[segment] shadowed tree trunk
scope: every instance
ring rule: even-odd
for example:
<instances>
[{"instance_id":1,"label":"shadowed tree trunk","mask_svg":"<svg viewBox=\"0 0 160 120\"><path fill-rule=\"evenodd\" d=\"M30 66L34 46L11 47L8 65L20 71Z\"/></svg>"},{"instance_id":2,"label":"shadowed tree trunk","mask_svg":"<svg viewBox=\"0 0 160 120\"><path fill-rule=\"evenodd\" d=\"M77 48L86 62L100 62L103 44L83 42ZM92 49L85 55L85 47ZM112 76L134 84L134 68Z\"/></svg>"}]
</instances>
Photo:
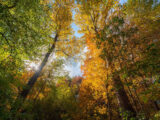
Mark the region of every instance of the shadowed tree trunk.
<instances>
[{"instance_id":1,"label":"shadowed tree trunk","mask_svg":"<svg viewBox=\"0 0 160 120\"><path fill-rule=\"evenodd\" d=\"M57 33L54 39L54 44L53 42L52 46L46 54L43 60L38 69L30 79L27 84L27 85L22 91L19 96L23 98L24 100L26 98L29 93L29 92L37 80L40 75L40 74L42 70L46 64L50 55L53 51L55 47L58 37L58 35Z\"/></svg>"},{"instance_id":2,"label":"shadowed tree trunk","mask_svg":"<svg viewBox=\"0 0 160 120\"><path fill-rule=\"evenodd\" d=\"M108 89L108 85L106 85L107 93L106 94L108 102L107 104L108 114L108 119L111 120L112 120L112 116L111 105L111 101L109 95Z\"/></svg>"},{"instance_id":3,"label":"shadowed tree trunk","mask_svg":"<svg viewBox=\"0 0 160 120\"><path fill-rule=\"evenodd\" d=\"M54 41L51 48L49 50L46 54L42 62L39 67L39 68L33 75L29 80L27 84L19 94L16 99L12 106L10 111L12 112L12 116L10 117L13 117L8 119L8 120L12 120L14 119L16 115L16 111L20 110L21 106L23 103L23 102L27 97L30 91L34 85L40 75L40 74L42 70L46 64L49 58L49 57L54 50L55 48L56 43L58 38L58 34L56 34L54 40ZM22 111L24 111L23 109Z\"/></svg>"},{"instance_id":4,"label":"shadowed tree trunk","mask_svg":"<svg viewBox=\"0 0 160 120\"><path fill-rule=\"evenodd\" d=\"M136 113L131 104L125 90L122 82L119 75L115 75L113 78L113 83L116 90L116 94L118 99L119 105L122 110L122 112L125 111L123 112L127 111L131 113L131 115L129 115L129 118L134 117L136 117Z\"/></svg>"},{"instance_id":5,"label":"shadowed tree trunk","mask_svg":"<svg viewBox=\"0 0 160 120\"><path fill-rule=\"evenodd\" d=\"M130 102L125 90L122 82L119 75L115 75L113 78L113 83L116 90L116 94L118 99L119 105L122 110L122 112L125 111L123 112L127 111L131 113L128 118L130 119L132 117L136 117L136 112L133 108L131 103ZM94 29L94 30L96 34L98 39L101 39L98 32L97 27L95 23L96 22L95 19L92 18L94 18L91 14L90 16L93 23ZM108 62L107 58L105 58L106 60L105 65L107 69L111 64L112 63ZM122 117L123 119L123 116Z\"/></svg>"},{"instance_id":6,"label":"shadowed tree trunk","mask_svg":"<svg viewBox=\"0 0 160 120\"><path fill-rule=\"evenodd\" d=\"M157 101L154 101L154 104L157 111L159 111L160 109L157 103Z\"/></svg>"},{"instance_id":7,"label":"shadowed tree trunk","mask_svg":"<svg viewBox=\"0 0 160 120\"><path fill-rule=\"evenodd\" d=\"M131 113L128 118L135 117L136 117L136 112L133 107L129 100L129 99L126 92L124 88L124 86L119 75L116 75L114 74L112 79L114 88L116 89L116 94L118 101L119 107L121 108L122 112L126 112L127 111ZM110 64L110 66L112 66L111 70L112 69L114 68L113 67L111 63L107 60L107 59L106 57L105 64L106 68L108 68ZM122 118L124 117L120 115ZM113 72L115 71L111 71Z\"/></svg>"}]
</instances>

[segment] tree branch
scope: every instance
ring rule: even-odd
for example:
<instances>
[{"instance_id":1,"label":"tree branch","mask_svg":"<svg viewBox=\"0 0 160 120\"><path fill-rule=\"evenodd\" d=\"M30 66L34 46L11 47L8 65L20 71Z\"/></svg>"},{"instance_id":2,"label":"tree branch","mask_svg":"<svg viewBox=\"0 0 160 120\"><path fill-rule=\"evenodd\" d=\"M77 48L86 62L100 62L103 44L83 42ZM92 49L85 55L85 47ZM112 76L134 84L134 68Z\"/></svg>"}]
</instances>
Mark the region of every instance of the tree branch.
<instances>
[{"instance_id":1,"label":"tree branch","mask_svg":"<svg viewBox=\"0 0 160 120\"><path fill-rule=\"evenodd\" d=\"M0 33L2 36L6 41L9 46L11 46L8 40L4 34L5 33L0 32Z\"/></svg>"},{"instance_id":2,"label":"tree branch","mask_svg":"<svg viewBox=\"0 0 160 120\"><path fill-rule=\"evenodd\" d=\"M5 9L11 9L16 7L17 3L19 0L15 0L14 4L11 6L5 6L4 10Z\"/></svg>"}]
</instances>

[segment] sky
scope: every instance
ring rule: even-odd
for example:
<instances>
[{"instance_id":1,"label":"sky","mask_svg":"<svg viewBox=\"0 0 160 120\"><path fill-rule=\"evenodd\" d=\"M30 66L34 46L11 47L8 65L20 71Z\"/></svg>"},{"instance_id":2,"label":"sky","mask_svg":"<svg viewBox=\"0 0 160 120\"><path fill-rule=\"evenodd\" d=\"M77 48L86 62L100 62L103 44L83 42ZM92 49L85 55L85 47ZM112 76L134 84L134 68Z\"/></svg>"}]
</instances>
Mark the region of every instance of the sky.
<instances>
[{"instance_id":1,"label":"sky","mask_svg":"<svg viewBox=\"0 0 160 120\"><path fill-rule=\"evenodd\" d=\"M83 74L83 72L81 70L81 65L83 64L81 60L77 61L76 61L73 59L71 59L71 60L67 62L64 66L64 70L68 71L69 72L69 76L73 78L73 77L78 76L82 76ZM83 36L83 34L78 33L78 31L80 28L73 22L71 25L71 26L75 33L73 34L78 38L79 38ZM30 64L30 68L31 67L35 69L38 69L38 66L40 66L35 63L27 63L26 61L26 64ZM82 52L82 54L84 54L88 51L86 46ZM128 0L120 0L120 3L123 4ZM75 15L76 14L74 9L73 12L73 20Z\"/></svg>"},{"instance_id":2,"label":"sky","mask_svg":"<svg viewBox=\"0 0 160 120\"><path fill-rule=\"evenodd\" d=\"M65 68L63 68L69 72L69 76L72 77L78 76L82 76L82 72L80 68L81 68L81 62L77 62L73 61L72 63L68 65L69 64L65 65Z\"/></svg>"},{"instance_id":3,"label":"sky","mask_svg":"<svg viewBox=\"0 0 160 120\"><path fill-rule=\"evenodd\" d=\"M79 61L77 62L73 60L72 62L71 60L71 64L69 64L65 65L65 71L66 69L69 73L69 76L72 77L78 76L82 76L83 74L81 70L81 68L82 62ZM80 28L74 23L73 22L71 26L75 32L74 34L75 36L81 38L79 37L83 36L83 34L79 34L78 31ZM120 0L120 4L124 4L127 0ZM73 12L73 18L74 20L75 13L74 9ZM86 52L87 50L87 48L85 48L83 52Z\"/></svg>"},{"instance_id":4,"label":"sky","mask_svg":"<svg viewBox=\"0 0 160 120\"><path fill-rule=\"evenodd\" d=\"M124 4L127 0L120 0L120 4Z\"/></svg>"},{"instance_id":5,"label":"sky","mask_svg":"<svg viewBox=\"0 0 160 120\"><path fill-rule=\"evenodd\" d=\"M70 63L72 64L66 64L64 69L68 71L69 72L69 76L72 77L78 76L82 76L82 72L80 68L81 68L81 64L83 64L79 61L75 61L73 58ZM80 28L73 22L71 25L71 26L75 33L73 34L78 38L79 38L83 36L83 34L78 33L78 31ZM73 20L75 16L75 14L76 14L74 10L73 11Z\"/></svg>"}]
</instances>

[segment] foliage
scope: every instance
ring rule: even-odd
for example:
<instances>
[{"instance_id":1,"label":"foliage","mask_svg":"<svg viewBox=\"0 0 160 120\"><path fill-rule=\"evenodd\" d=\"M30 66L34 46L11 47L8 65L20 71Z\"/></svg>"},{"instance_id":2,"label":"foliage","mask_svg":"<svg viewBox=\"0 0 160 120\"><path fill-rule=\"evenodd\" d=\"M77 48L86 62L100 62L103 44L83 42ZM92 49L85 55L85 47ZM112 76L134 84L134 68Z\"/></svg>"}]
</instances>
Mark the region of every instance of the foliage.
<instances>
[{"instance_id":1,"label":"foliage","mask_svg":"<svg viewBox=\"0 0 160 120\"><path fill-rule=\"evenodd\" d=\"M157 0L127 0L124 4L120 4L119 0L0 0L0 119L5 120L95 120L160 120L160 74L160 2ZM69 72L65 70L66 66L69 62L73 63L73 59L81 63L81 69L84 75L70 78ZM79 28L79 33L82 33L82 38L77 38L74 30L73 21ZM27 89L29 91L24 99L21 93ZM37 69L33 69L33 64L37 65L41 63ZM84 58L85 51L85 58L82 63L80 58ZM31 87L27 84L32 83ZM36 79L33 79L36 75Z\"/></svg>"}]
</instances>

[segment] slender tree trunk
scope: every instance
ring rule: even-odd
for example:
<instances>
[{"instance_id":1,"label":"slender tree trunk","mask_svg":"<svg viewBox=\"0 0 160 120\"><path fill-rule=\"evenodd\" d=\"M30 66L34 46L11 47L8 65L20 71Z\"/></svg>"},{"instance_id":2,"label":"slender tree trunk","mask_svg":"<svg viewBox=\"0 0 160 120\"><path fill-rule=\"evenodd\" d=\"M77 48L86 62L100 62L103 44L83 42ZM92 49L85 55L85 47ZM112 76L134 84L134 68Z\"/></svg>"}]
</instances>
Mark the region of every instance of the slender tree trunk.
<instances>
[{"instance_id":1,"label":"slender tree trunk","mask_svg":"<svg viewBox=\"0 0 160 120\"><path fill-rule=\"evenodd\" d=\"M146 91L149 86L144 79L146 78L141 74L141 76L143 80L144 89L145 89ZM155 109L157 110L155 111L159 111L160 109L156 101L151 101L151 104L153 104Z\"/></svg>"},{"instance_id":2,"label":"slender tree trunk","mask_svg":"<svg viewBox=\"0 0 160 120\"><path fill-rule=\"evenodd\" d=\"M37 80L42 70L46 64L48 60L49 57L55 48L56 43L58 38L58 34L57 33L54 39L54 44L53 42L52 46L46 54L42 62L39 67L39 68L30 79L27 84L27 85L22 91L19 96L23 98L24 100L26 98L30 91L33 86Z\"/></svg>"},{"instance_id":3,"label":"slender tree trunk","mask_svg":"<svg viewBox=\"0 0 160 120\"><path fill-rule=\"evenodd\" d=\"M130 102L126 92L124 88L124 86L121 80L119 75L114 75L112 81L113 81L113 85L116 90L116 95L118 100L119 106L122 110L122 112L125 111L123 112L127 111L131 113L131 115L129 115L129 118L134 117L136 117L136 112L132 106L132 104ZM107 57L105 63L106 68L108 68L110 64L110 66L112 66L111 69L113 69L113 67L111 64L111 63L108 62ZM122 117L123 119L123 116Z\"/></svg>"},{"instance_id":4,"label":"slender tree trunk","mask_svg":"<svg viewBox=\"0 0 160 120\"><path fill-rule=\"evenodd\" d=\"M126 111L131 112L131 115L129 115L129 118L134 117L136 117L136 113L132 106L126 93L122 82L119 75L115 75L113 78L113 82L115 89L116 87L116 92L119 103L119 105L122 110L122 113L124 111L125 112Z\"/></svg>"},{"instance_id":5,"label":"slender tree trunk","mask_svg":"<svg viewBox=\"0 0 160 120\"><path fill-rule=\"evenodd\" d=\"M138 111L137 105L138 107L136 100L131 91L130 87L127 85L128 91L129 92L129 96L130 96L135 107L136 114ZM127 79L126 78L124 79L126 83L128 83Z\"/></svg>"},{"instance_id":6,"label":"slender tree trunk","mask_svg":"<svg viewBox=\"0 0 160 120\"><path fill-rule=\"evenodd\" d=\"M11 108L11 109L10 111L14 113L12 113L13 115L11 119L13 120L14 119L16 115L16 111L20 110L20 108L23 103L23 102L27 97L30 91L34 85L40 75L40 74L42 70L46 64L49 58L49 57L54 50L55 48L56 43L58 38L58 34L57 33L54 39L54 44L53 42L52 46L46 54L42 62L39 67L39 68L33 75L28 82L26 86L22 91L23 92L20 92ZM11 118L7 119L10 120L10 119Z\"/></svg>"},{"instance_id":7,"label":"slender tree trunk","mask_svg":"<svg viewBox=\"0 0 160 120\"><path fill-rule=\"evenodd\" d=\"M38 92L34 98L33 101L36 102L37 98L38 100L39 95L45 87L46 83L46 79L43 84L39 90L38 91Z\"/></svg>"},{"instance_id":8,"label":"slender tree trunk","mask_svg":"<svg viewBox=\"0 0 160 120\"><path fill-rule=\"evenodd\" d=\"M137 114L137 105L134 98L130 88L127 84L127 86L129 94L129 97L130 96L133 103L135 107L135 111ZM122 65L120 61L120 59L118 59L120 65L120 69L122 69ZM127 79L125 77L124 80L126 83L128 83ZM123 86L121 87L125 88ZM128 95L126 93L124 94ZM123 85L123 83L121 84ZM129 98L128 99L129 101ZM130 104L131 104L131 103L130 102ZM133 108L133 107L132 106L132 108ZM127 97L128 97L128 96L127 96Z\"/></svg>"},{"instance_id":9,"label":"slender tree trunk","mask_svg":"<svg viewBox=\"0 0 160 120\"><path fill-rule=\"evenodd\" d=\"M109 97L108 88L109 87L105 87L107 88L107 97L108 103L107 104L108 112L108 116L109 118L107 119L112 120L112 116L111 105L111 101Z\"/></svg>"}]
</instances>

